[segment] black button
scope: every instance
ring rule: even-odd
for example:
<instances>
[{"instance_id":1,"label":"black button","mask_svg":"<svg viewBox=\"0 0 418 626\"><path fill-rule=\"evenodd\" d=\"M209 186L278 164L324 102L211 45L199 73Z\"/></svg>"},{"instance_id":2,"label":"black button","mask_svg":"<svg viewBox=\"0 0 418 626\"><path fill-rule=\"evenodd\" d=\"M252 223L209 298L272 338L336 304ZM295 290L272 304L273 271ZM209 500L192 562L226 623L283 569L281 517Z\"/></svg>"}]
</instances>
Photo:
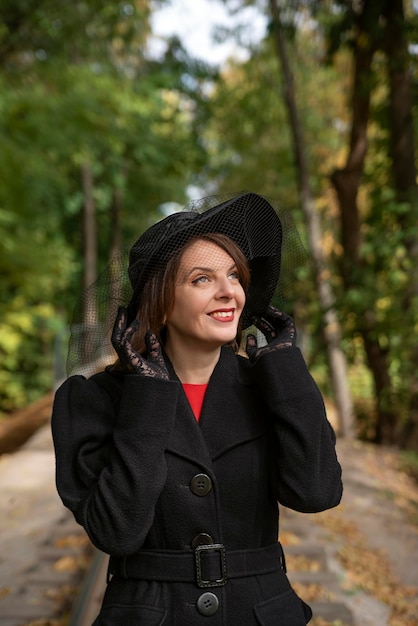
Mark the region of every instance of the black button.
<instances>
[{"instance_id":1,"label":"black button","mask_svg":"<svg viewBox=\"0 0 418 626\"><path fill-rule=\"evenodd\" d=\"M205 496L211 491L212 487L212 482L208 475L201 473L203 474L198 474L193 477L190 483L190 488L193 493L198 496Z\"/></svg>"},{"instance_id":2,"label":"black button","mask_svg":"<svg viewBox=\"0 0 418 626\"><path fill-rule=\"evenodd\" d=\"M212 538L209 534L205 533L198 533L193 539L191 545L192 549L194 549L199 546L202 545L206 545L213 544L214 542Z\"/></svg>"},{"instance_id":3,"label":"black button","mask_svg":"<svg viewBox=\"0 0 418 626\"><path fill-rule=\"evenodd\" d=\"M209 592L205 592L199 597L197 601L197 609L199 613L205 616L210 616L217 612L219 605L219 601L218 597L214 594Z\"/></svg>"}]
</instances>

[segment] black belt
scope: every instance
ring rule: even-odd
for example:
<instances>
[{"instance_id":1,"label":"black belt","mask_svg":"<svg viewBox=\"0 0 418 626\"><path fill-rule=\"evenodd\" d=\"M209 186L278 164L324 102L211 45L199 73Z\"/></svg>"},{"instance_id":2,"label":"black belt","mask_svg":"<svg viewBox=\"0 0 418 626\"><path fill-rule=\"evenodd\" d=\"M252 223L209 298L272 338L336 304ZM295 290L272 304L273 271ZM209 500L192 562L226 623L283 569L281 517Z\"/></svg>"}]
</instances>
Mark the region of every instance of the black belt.
<instances>
[{"instance_id":1,"label":"black belt","mask_svg":"<svg viewBox=\"0 0 418 626\"><path fill-rule=\"evenodd\" d=\"M214 544L200 545L193 551L159 550L141 550L129 557L110 557L108 574L121 577L166 582L194 582L200 587L217 587L225 585L228 578L237 578L271 573L279 569L286 571L283 551L280 542L264 548L227 551L222 544Z\"/></svg>"}]
</instances>

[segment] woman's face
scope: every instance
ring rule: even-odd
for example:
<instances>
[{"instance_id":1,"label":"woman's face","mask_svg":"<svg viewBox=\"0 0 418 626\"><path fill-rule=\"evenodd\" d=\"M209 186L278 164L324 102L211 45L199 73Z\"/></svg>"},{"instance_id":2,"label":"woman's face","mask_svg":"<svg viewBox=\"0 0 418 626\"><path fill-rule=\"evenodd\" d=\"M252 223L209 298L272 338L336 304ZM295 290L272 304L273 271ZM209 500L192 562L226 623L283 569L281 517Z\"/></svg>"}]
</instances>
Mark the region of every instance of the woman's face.
<instances>
[{"instance_id":1,"label":"woman's face","mask_svg":"<svg viewBox=\"0 0 418 626\"><path fill-rule=\"evenodd\" d=\"M236 265L231 256L216 244L203 240L197 240L188 247L182 255L176 281L174 305L166 320L167 340L173 348L179 342L193 349L215 349L234 340L236 336L238 323L245 304L245 296Z\"/></svg>"}]
</instances>

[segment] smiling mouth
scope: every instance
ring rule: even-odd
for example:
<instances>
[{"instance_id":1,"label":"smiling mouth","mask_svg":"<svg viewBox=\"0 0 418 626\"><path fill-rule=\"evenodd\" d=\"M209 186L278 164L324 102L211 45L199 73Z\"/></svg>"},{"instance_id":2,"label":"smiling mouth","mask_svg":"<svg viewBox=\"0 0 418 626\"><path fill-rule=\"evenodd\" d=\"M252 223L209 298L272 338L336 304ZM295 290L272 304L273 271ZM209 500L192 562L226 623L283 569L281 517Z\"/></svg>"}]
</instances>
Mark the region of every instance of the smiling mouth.
<instances>
[{"instance_id":1,"label":"smiling mouth","mask_svg":"<svg viewBox=\"0 0 418 626\"><path fill-rule=\"evenodd\" d=\"M211 318L221 321L230 321L234 319L234 310L230 310L226 311L215 311L208 314Z\"/></svg>"}]
</instances>

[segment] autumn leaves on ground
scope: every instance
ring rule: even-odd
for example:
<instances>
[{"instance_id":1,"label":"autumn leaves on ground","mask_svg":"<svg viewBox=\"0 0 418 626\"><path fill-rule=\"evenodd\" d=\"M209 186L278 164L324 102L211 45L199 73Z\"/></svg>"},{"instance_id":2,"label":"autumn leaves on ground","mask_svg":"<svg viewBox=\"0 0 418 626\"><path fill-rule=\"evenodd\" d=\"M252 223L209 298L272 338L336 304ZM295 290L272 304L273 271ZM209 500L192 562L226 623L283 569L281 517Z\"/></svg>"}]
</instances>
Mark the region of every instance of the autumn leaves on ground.
<instances>
[{"instance_id":1,"label":"autumn leaves on ground","mask_svg":"<svg viewBox=\"0 0 418 626\"><path fill-rule=\"evenodd\" d=\"M342 504L335 509L314 516L315 522L323 528L330 540L339 546L336 556L345 573L344 579L341 583L342 591L349 596L361 591L389 607L388 626L416 626L418 622L418 579L415 587L403 585L398 579L389 563L388 552L396 547L397 537L393 536L393 545L388 545L386 551L369 547L367 538L359 528L361 520L353 520L353 516L348 516L348 505L343 500ZM381 523L387 523L388 527L396 526L392 520L402 519L418 537L418 482L403 472L400 467L398 454L394 450L378 448L357 441L352 443L345 442L345 453L361 456L361 465L365 474L372 479L379 481L381 491L378 497L387 499L391 504L393 515L391 519L383 519ZM307 602L327 599L327 590L320 587L298 588L300 594ZM329 626L327 622L313 619L312 626ZM331 626L346 626L342 623L333 622ZM411 560L416 559L416 551L411 553ZM378 535L381 530L377 525L374 532ZM290 567L297 569L297 564L290 563ZM312 563L313 569L318 564Z\"/></svg>"}]
</instances>

